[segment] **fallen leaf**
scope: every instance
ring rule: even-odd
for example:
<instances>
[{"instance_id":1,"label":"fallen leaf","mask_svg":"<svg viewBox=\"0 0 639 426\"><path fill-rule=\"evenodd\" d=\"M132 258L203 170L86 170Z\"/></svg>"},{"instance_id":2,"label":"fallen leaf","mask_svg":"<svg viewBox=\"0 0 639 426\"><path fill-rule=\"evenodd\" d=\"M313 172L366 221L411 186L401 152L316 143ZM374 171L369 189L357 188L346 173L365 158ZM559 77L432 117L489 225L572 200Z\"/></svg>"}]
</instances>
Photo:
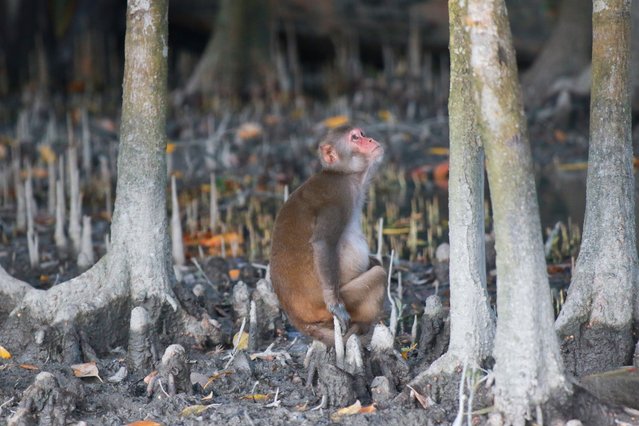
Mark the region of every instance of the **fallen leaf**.
<instances>
[{"instance_id":1,"label":"fallen leaf","mask_svg":"<svg viewBox=\"0 0 639 426\"><path fill-rule=\"evenodd\" d=\"M240 275L240 270L238 269L232 269L230 270L229 271L229 276L231 280L235 281L239 279Z\"/></svg>"},{"instance_id":2,"label":"fallen leaf","mask_svg":"<svg viewBox=\"0 0 639 426\"><path fill-rule=\"evenodd\" d=\"M373 413L377 411L375 404L371 404L371 405L361 407L359 414L366 414Z\"/></svg>"},{"instance_id":3,"label":"fallen leaf","mask_svg":"<svg viewBox=\"0 0 639 426\"><path fill-rule=\"evenodd\" d=\"M445 147L430 147L427 152L432 155L444 156L448 156L449 154L449 149Z\"/></svg>"},{"instance_id":4,"label":"fallen leaf","mask_svg":"<svg viewBox=\"0 0 639 426\"><path fill-rule=\"evenodd\" d=\"M349 123L349 119L347 116L341 115L337 115L339 116L335 116L327 118L323 121L323 124L327 127L331 129L337 128L345 125Z\"/></svg>"},{"instance_id":5,"label":"fallen leaf","mask_svg":"<svg viewBox=\"0 0 639 426\"><path fill-rule=\"evenodd\" d=\"M253 122L249 122L241 125L238 129L237 135L240 139L245 140L252 139L258 137L262 134L262 126L258 123Z\"/></svg>"},{"instance_id":6,"label":"fallen leaf","mask_svg":"<svg viewBox=\"0 0 639 426\"><path fill-rule=\"evenodd\" d=\"M233 346L238 350L244 350L248 348L249 335L250 334L244 331L243 331L241 336L240 337L239 332L234 335L233 340Z\"/></svg>"},{"instance_id":7,"label":"fallen leaf","mask_svg":"<svg viewBox=\"0 0 639 426\"><path fill-rule=\"evenodd\" d=\"M201 398L204 401L212 400L213 398L213 393L212 390L209 394Z\"/></svg>"},{"instance_id":8,"label":"fallen leaf","mask_svg":"<svg viewBox=\"0 0 639 426\"><path fill-rule=\"evenodd\" d=\"M158 374L158 371L156 370L154 370L146 376L143 380L145 384L149 384L154 377Z\"/></svg>"},{"instance_id":9,"label":"fallen leaf","mask_svg":"<svg viewBox=\"0 0 639 426\"><path fill-rule=\"evenodd\" d=\"M578 171L587 170L588 165L587 162L575 162L573 163L563 163L558 165L557 168L562 171Z\"/></svg>"},{"instance_id":10,"label":"fallen leaf","mask_svg":"<svg viewBox=\"0 0 639 426\"><path fill-rule=\"evenodd\" d=\"M554 130L554 137L557 142L564 143L567 139L567 133L559 129L555 129L557 130Z\"/></svg>"},{"instance_id":11,"label":"fallen leaf","mask_svg":"<svg viewBox=\"0 0 639 426\"><path fill-rule=\"evenodd\" d=\"M449 171L449 165L448 161L439 164L434 168L433 175L434 181L436 186L442 189L448 189Z\"/></svg>"},{"instance_id":12,"label":"fallen leaf","mask_svg":"<svg viewBox=\"0 0 639 426\"><path fill-rule=\"evenodd\" d=\"M272 126L278 124L281 122L281 117L280 117L277 115L272 114L268 114L264 117L264 121L267 125Z\"/></svg>"},{"instance_id":13,"label":"fallen leaf","mask_svg":"<svg viewBox=\"0 0 639 426\"><path fill-rule=\"evenodd\" d=\"M36 371L40 369L36 366L32 364L28 364L24 363L26 364L20 364L19 367L24 369L29 370Z\"/></svg>"},{"instance_id":14,"label":"fallen leaf","mask_svg":"<svg viewBox=\"0 0 639 426\"><path fill-rule=\"evenodd\" d=\"M308 411L308 401L306 401L302 404L297 404L295 407L296 410L300 412L303 412Z\"/></svg>"},{"instance_id":15,"label":"fallen leaf","mask_svg":"<svg viewBox=\"0 0 639 426\"><path fill-rule=\"evenodd\" d=\"M56 160L56 155L51 146L42 144L38 148L38 150L40 155L44 161L48 164L54 163Z\"/></svg>"},{"instance_id":16,"label":"fallen leaf","mask_svg":"<svg viewBox=\"0 0 639 426\"><path fill-rule=\"evenodd\" d=\"M214 406L213 404L208 405L204 405L198 404L196 405L192 405L185 408L181 411L180 415L183 417L194 416L202 414L205 411L210 408Z\"/></svg>"},{"instance_id":17,"label":"fallen leaf","mask_svg":"<svg viewBox=\"0 0 639 426\"><path fill-rule=\"evenodd\" d=\"M358 399L355 403L350 406L339 409L334 413L330 417L333 422L338 422L341 418L341 417L353 415L359 413L362 407L360 402Z\"/></svg>"},{"instance_id":18,"label":"fallen leaf","mask_svg":"<svg viewBox=\"0 0 639 426\"><path fill-rule=\"evenodd\" d=\"M382 232L384 236L385 235L398 235L407 234L411 231L409 227L402 227L400 228L384 228Z\"/></svg>"},{"instance_id":19,"label":"fallen leaf","mask_svg":"<svg viewBox=\"0 0 639 426\"><path fill-rule=\"evenodd\" d=\"M162 426L161 423L156 422L148 420L140 420L130 423L129 423L125 426Z\"/></svg>"},{"instance_id":20,"label":"fallen leaf","mask_svg":"<svg viewBox=\"0 0 639 426\"><path fill-rule=\"evenodd\" d=\"M87 363L77 364L71 365L72 370L75 377L83 378L84 377L97 377L102 383L102 379L100 378L98 368L95 362L89 362Z\"/></svg>"},{"instance_id":21,"label":"fallen leaf","mask_svg":"<svg viewBox=\"0 0 639 426\"><path fill-rule=\"evenodd\" d=\"M224 370L217 372L210 376L207 382L203 387L203 389L205 389L209 386L215 381L224 376L228 375L233 374L233 372L229 370Z\"/></svg>"},{"instance_id":22,"label":"fallen leaf","mask_svg":"<svg viewBox=\"0 0 639 426\"><path fill-rule=\"evenodd\" d=\"M400 349L400 353L401 353L403 359L406 360L408 359L409 354L417 348L417 343L413 343L412 345L408 347L404 347Z\"/></svg>"},{"instance_id":23,"label":"fallen leaf","mask_svg":"<svg viewBox=\"0 0 639 426\"><path fill-rule=\"evenodd\" d=\"M255 402L263 401L267 400L271 397L270 394L248 394L250 395L245 395L239 398L242 400L252 400Z\"/></svg>"},{"instance_id":24,"label":"fallen leaf","mask_svg":"<svg viewBox=\"0 0 639 426\"><path fill-rule=\"evenodd\" d=\"M167 143L166 149L166 153L171 154L175 151L176 147L176 144L174 143Z\"/></svg>"},{"instance_id":25,"label":"fallen leaf","mask_svg":"<svg viewBox=\"0 0 639 426\"><path fill-rule=\"evenodd\" d=\"M378 117L382 120L386 122L394 122L395 120L395 118L392 112L388 110L380 110L378 113Z\"/></svg>"},{"instance_id":26,"label":"fallen leaf","mask_svg":"<svg viewBox=\"0 0 639 426\"><path fill-rule=\"evenodd\" d=\"M415 398L420 404L424 409L426 409L430 407L434 404L434 402L430 397L422 395L413 388L412 387L407 385L410 390L411 388L410 396Z\"/></svg>"},{"instance_id":27,"label":"fallen leaf","mask_svg":"<svg viewBox=\"0 0 639 426\"><path fill-rule=\"evenodd\" d=\"M10 359L12 356L10 352L2 346L0 346L0 358L3 359Z\"/></svg>"}]
</instances>

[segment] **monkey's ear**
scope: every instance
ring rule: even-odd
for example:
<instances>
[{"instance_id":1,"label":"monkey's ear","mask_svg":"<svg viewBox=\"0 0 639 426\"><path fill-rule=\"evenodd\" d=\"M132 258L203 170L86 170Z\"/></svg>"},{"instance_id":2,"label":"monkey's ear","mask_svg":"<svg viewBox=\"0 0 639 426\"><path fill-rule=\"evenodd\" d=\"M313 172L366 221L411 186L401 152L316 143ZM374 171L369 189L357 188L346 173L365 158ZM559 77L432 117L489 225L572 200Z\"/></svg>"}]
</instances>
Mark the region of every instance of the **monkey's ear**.
<instances>
[{"instance_id":1,"label":"monkey's ear","mask_svg":"<svg viewBox=\"0 0 639 426\"><path fill-rule=\"evenodd\" d=\"M322 144L319 148L321 158L323 162L327 165L332 165L339 160L338 154L334 147L330 144Z\"/></svg>"}]
</instances>

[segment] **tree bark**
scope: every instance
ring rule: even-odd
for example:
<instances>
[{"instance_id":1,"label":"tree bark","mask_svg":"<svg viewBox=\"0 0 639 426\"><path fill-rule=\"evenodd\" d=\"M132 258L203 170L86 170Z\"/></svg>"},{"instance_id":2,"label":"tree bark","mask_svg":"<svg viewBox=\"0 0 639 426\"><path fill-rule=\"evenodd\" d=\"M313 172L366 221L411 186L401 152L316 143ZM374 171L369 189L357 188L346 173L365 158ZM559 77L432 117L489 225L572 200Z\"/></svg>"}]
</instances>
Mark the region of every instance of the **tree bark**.
<instances>
[{"instance_id":1,"label":"tree bark","mask_svg":"<svg viewBox=\"0 0 639 426\"><path fill-rule=\"evenodd\" d=\"M567 298L555 325L560 336L567 368L580 375L629 364L633 351L632 325L638 317L638 266L635 231L633 159L631 129L629 61L630 55L630 3L626 0L595 0L593 10L593 51L589 160L583 240Z\"/></svg>"},{"instance_id":2,"label":"tree bark","mask_svg":"<svg viewBox=\"0 0 639 426\"><path fill-rule=\"evenodd\" d=\"M273 79L270 52L271 33L270 28L270 2L262 0L222 0L215 27L200 60L186 86L185 91L187 95L216 93L225 96L234 96L245 95L258 89L270 86Z\"/></svg>"},{"instance_id":3,"label":"tree bark","mask_svg":"<svg viewBox=\"0 0 639 426\"><path fill-rule=\"evenodd\" d=\"M556 402L569 393L569 385L564 376L557 338L553 329L553 314L545 262L531 156L517 75L515 56L504 0L468 0L468 16L463 21L470 35L473 88L476 103L479 107L479 127L486 154L486 162L493 209L497 257L497 325L494 350L495 366L495 405L504 416L506 424L523 425L526 419L531 417L531 408L542 405L552 399Z\"/></svg>"},{"instance_id":4,"label":"tree bark","mask_svg":"<svg viewBox=\"0 0 639 426\"><path fill-rule=\"evenodd\" d=\"M592 5L591 1L575 0L562 0L558 20L550 37L528 71L523 75L522 82L526 105L533 107L540 105L544 100L552 86L560 77L575 77L586 68L590 61L591 31L591 17Z\"/></svg>"},{"instance_id":5,"label":"tree bark","mask_svg":"<svg viewBox=\"0 0 639 426\"><path fill-rule=\"evenodd\" d=\"M492 353L495 330L495 320L489 302L486 286L485 248L484 233L484 153L480 138L472 88L470 61L470 38L463 21L467 16L467 7L463 1L449 0L451 79L449 102L450 154L449 198L450 280L450 322L451 332L449 348L446 354L434 362L424 374L431 375L441 372L452 373L465 363L477 369Z\"/></svg>"},{"instance_id":6,"label":"tree bark","mask_svg":"<svg viewBox=\"0 0 639 426\"><path fill-rule=\"evenodd\" d=\"M172 312L173 320L166 323L197 338L212 331L208 322L199 322L185 314L174 298L171 288L173 276L169 246L166 205L165 123L166 119L166 86L168 49L167 30L167 0L128 0L122 120L118 166L117 195L112 225L112 241L109 253L88 271L76 278L45 291L25 288L0 269L0 295L17 305L2 328L12 345L25 348L33 338L20 339L19 331L28 336L37 329L54 336L56 332L80 329L98 352L125 343L129 313L132 306L142 306L148 311L152 323L157 324L161 315Z\"/></svg>"}]
</instances>

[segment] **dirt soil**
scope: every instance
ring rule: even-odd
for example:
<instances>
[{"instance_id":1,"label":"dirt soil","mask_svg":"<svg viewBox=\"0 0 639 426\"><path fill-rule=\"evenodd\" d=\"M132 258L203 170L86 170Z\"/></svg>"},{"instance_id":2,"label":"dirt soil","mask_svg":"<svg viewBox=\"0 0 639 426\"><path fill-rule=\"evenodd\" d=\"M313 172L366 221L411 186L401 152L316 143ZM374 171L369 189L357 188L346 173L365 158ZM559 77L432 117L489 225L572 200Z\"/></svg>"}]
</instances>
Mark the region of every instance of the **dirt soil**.
<instances>
[{"instance_id":1,"label":"dirt soil","mask_svg":"<svg viewBox=\"0 0 639 426\"><path fill-rule=\"evenodd\" d=\"M265 272L252 264L268 263L263 256L261 262L249 261L245 255L224 259L208 256L201 259L206 277L192 265L182 271L181 294L190 294L198 283L206 288L205 296L197 300L181 300L188 310L205 309L222 324L228 342L217 348L185 347L191 370L192 391L170 398L166 395L146 396L144 377L111 378L125 365L126 351L121 346L99 356L97 363L100 378L75 378L71 366L16 354L11 359L0 359L0 423L5 423L16 409L25 391L40 371L54 373L62 388L72 395L76 405L66 424L119 425L146 420L168 425L215 424L242 425L285 425L292 424L415 425L452 422L457 412L456 406L435 406L428 410L418 407L380 407L367 414L336 416L337 407L318 408L322 397L317 390L306 385L303 361L310 341L288 326L259 344L260 352L273 343L272 350L280 355L226 365L232 350L231 337L236 330L230 300L233 285L240 279L252 287ZM312 159L317 138L311 127L322 121L317 118L301 120L283 129L281 123L265 129L262 143L229 141L231 152L221 152L228 159L228 173L241 183L243 175L255 175L253 191L281 189L282 182L295 186L316 166ZM427 182L431 197L439 191L432 181L433 168L447 158L434 148L448 147L446 118L440 114L435 118L414 123L384 123L368 131L388 143L389 159L409 181L410 191L415 190L413 178L423 172L429 175ZM7 206L0 210L1 231L0 262L13 275L41 288L57 284L79 273L74 261L63 253L57 253L52 241L52 221L45 215L36 221L41 238L42 266L36 270L29 268L25 237L12 233L15 207ZM546 199L552 209L554 200L563 199L554 174L547 172L553 165L587 159L587 124L583 120L583 106L577 105L567 125L546 120L532 120L530 131L538 178L550 180L549 193L539 191L543 218ZM411 348L410 334L414 316L421 315L426 297L437 292L447 303L447 277L427 259L402 260L397 267L403 274L402 301L405 307L394 349L404 350L413 377L424 367L419 349ZM192 120L186 125L176 118L170 127L169 133L179 147L172 166L183 173L183 186L192 196L209 176L188 171L203 168L201 152L207 119ZM103 240L109 223L99 219L101 207L86 203L95 218L93 237L97 258L105 252ZM553 288L564 288L570 280L570 269L559 259L560 266L550 271ZM386 202L383 195L398 192L381 184L374 209L383 214ZM565 221L571 210L569 206L559 212L550 211L544 225L552 226L558 215ZM375 113L358 114L363 124L376 122ZM296 149L289 149L291 134L305 139ZM410 196L405 196L400 216L406 217L410 211ZM44 205L46 197L43 187L36 184L38 204ZM99 138L112 143L116 138L114 134L105 131ZM439 207L445 224L446 198L441 197ZM273 211L277 205L271 195L263 203ZM254 153L266 146L265 156L258 162ZM473 424L485 423L487 417L478 415ZM97 118L91 127L99 134L100 124ZM447 239L445 232L432 244L436 245ZM230 279L230 271L240 269L240 276ZM426 240L426 229L421 229L419 239ZM226 211L233 205L229 196L226 200ZM360 401L365 406L372 404L371 399ZM199 255L192 246L190 255ZM327 111L322 110L319 116L326 117Z\"/></svg>"}]
</instances>

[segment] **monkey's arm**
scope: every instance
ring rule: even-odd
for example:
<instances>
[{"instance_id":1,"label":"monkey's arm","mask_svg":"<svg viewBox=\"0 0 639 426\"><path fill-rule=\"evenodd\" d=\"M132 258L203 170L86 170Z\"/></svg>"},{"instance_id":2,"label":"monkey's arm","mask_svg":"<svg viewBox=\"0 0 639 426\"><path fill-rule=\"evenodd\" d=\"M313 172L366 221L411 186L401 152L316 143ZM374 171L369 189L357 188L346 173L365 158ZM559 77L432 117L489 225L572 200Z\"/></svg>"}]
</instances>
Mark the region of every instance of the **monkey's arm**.
<instances>
[{"instance_id":1,"label":"monkey's arm","mask_svg":"<svg viewBox=\"0 0 639 426\"><path fill-rule=\"evenodd\" d=\"M345 226L344 212L340 211L339 207L326 207L321 210L316 219L311 242L316 271L322 287L323 297L329 311L338 318L344 332L349 328L350 317L339 295L340 284L339 280L340 262L338 250L338 245Z\"/></svg>"}]
</instances>

